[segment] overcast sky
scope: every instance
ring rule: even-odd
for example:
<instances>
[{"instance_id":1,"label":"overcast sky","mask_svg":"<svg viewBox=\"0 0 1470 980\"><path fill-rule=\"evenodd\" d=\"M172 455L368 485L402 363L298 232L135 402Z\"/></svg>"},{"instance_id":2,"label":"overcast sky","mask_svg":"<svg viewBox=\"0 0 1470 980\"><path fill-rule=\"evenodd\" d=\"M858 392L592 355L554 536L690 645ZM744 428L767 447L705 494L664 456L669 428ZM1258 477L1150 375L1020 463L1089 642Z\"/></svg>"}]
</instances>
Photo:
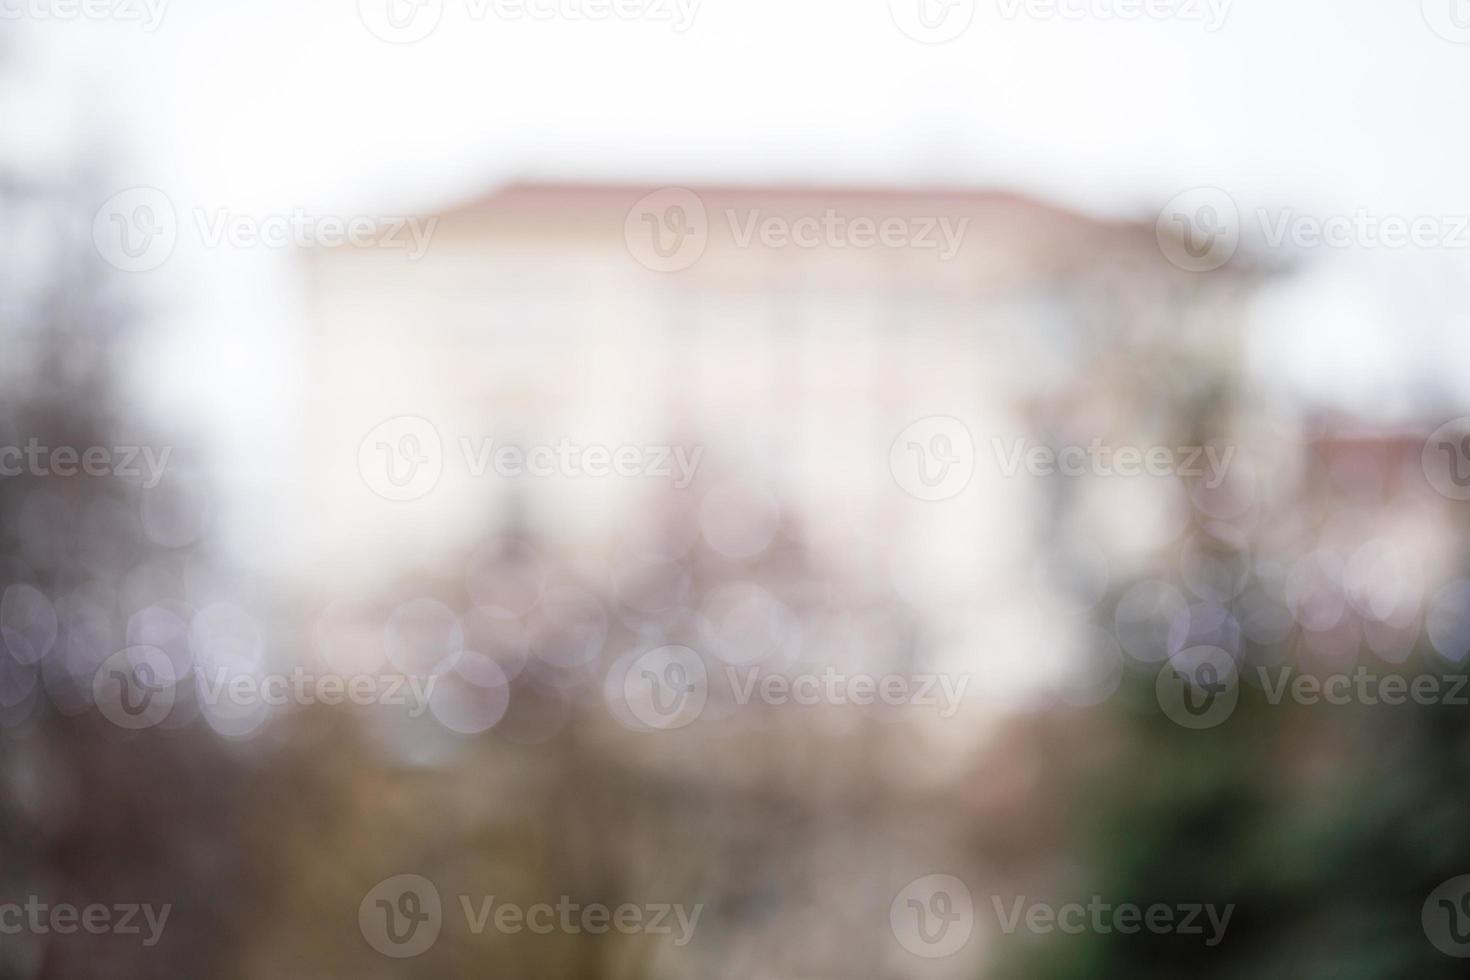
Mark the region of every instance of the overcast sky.
<instances>
[{"instance_id":1,"label":"overcast sky","mask_svg":"<svg viewBox=\"0 0 1470 980\"><path fill-rule=\"evenodd\" d=\"M1166 19L1123 20L1105 13L1121 0L1052 0L1087 17L1044 16L1045 0L979 0L970 28L947 44L920 44L898 29L887 0L666 0L696 5L687 29L656 19L598 22L474 17L476 0L444 0L438 29L414 44L387 44L368 30L354 0L94 0L114 4L164 3L155 30L135 21L97 23L27 17L17 29L24 50L55 82L85 93L88 111L133 142L141 175L159 181L183 171L213 192L309 206L423 197L452 198L506 175L964 183L1013 185L1100 209L1143 211L1184 187L1213 182L1242 197L1323 207L1470 210L1463 168L1470 136L1459 109L1470 87L1470 47L1442 39L1414 0L1149 0L1175 13ZM0 0L4 9L67 0Z\"/></svg>"}]
</instances>

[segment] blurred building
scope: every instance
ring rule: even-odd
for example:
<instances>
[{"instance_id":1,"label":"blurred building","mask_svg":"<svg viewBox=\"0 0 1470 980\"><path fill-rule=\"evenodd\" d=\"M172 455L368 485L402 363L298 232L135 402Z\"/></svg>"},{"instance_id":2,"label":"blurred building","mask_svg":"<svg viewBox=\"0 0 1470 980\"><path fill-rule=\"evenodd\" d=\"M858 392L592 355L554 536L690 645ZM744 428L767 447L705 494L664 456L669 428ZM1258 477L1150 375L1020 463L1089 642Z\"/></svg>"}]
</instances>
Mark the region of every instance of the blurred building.
<instances>
[{"instance_id":1,"label":"blurred building","mask_svg":"<svg viewBox=\"0 0 1470 980\"><path fill-rule=\"evenodd\" d=\"M750 558L781 536L801 539L823 570L921 606L941 648L993 609L986 631L1009 649L1001 670L1030 679L1069 642L1047 619L1057 601L1071 611L1181 526L1183 501L1173 480L1096 481L1123 503L1128 519L1084 536L1100 547L1083 563L1104 581L1070 582L1044 550L1068 485L1005 469L1015 442L1179 440L1177 405L1199 396L1200 363L1223 382L1238 366L1240 308L1254 275L1186 273L1165 261L1151 225L1107 223L1011 194L841 189L517 185L425 220L422 255L413 259L406 229L389 229L372 246L321 249L309 256L313 400L303 444L301 554L315 556L303 571L327 599L375 590L406 565L437 568L474 535L521 526L589 578L604 581L652 515L684 509L718 553ZM666 478L474 475L488 461L486 445L682 446L699 467L687 489ZM961 421L974 441L974 475L958 494L936 502L905 493L890 465L896 439L911 423L937 415ZM414 457L443 471L423 496L396 502L374 493L359 466L407 465ZM403 428L375 428L401 416L430 421L437 436L400 445ZM1035 643L1038 658L1015 657L1015 645ZM953 640L949 656L970 656L964 640Z\"/></svg>"}]
</instances>

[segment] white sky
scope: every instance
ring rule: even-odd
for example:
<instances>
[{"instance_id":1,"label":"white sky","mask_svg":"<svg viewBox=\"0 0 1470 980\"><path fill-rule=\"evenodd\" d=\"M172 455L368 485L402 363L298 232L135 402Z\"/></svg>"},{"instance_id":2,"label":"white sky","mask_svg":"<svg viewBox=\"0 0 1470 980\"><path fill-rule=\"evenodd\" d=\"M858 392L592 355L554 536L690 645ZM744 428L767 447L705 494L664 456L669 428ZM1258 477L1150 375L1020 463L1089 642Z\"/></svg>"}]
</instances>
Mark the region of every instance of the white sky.
<instances>
[{"instance_id":1,"label":"white sky","mask_svg":"<svg viewBox=\"0 0 1470 980\"><path fill-rule=\"evenodd\" d=\"M681 35L663 23L470 20L466 0L448 0L439 30L413 46L385 44L363 28L352 0L174 0L152 34L133 24L30 19L14 34L52 82L84 93L91 120L132 141L140 177L155 183L191 181L214 194L278 206L341 207L452 198L508 174L881 182L957 181L1022 187L1096 208L1146 212L1180 188L1215 182L1243 199L1331 208L1363 205L1396 210L1470 210L1463 168L1470 135L1456 109L1470 87L1470 48L1437 37L1413 0L1233 0L1223 27L1211 34L1198 22L1005 18L1005 0L982 0L969 32L945 45L916 44L894 27L886 0L701 0L692 28ZM64 0L2 0L6 6ZM1061 0L1106 6L1113 0Z\"/></svg>"}]
</instances>

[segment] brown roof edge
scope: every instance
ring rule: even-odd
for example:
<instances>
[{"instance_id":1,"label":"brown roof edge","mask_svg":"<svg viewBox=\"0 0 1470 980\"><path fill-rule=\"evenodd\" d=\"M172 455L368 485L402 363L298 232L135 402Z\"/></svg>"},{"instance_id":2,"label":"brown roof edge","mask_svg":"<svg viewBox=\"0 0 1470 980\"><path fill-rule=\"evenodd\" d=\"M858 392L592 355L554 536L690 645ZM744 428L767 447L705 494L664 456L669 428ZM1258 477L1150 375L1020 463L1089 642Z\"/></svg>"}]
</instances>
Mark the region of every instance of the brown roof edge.
<instances>
[{"instance_id":1,"label":"brown roof edge","mask_svg":"<svg viewBox=\"0 0 1470 980\"><path fill-rule=\"evenodd\" d=\"M732 200L758 198L773 201L828 198L834 201L868 202L878 206L893 206L908 202L921 202L924 206L965 211L980 208L1003 208L1047 213L1057 219L1099 226L1138 227L1145 221L1095 216L1036 197L1008 190L943 187L911 187L833 184L771 183L629 182L555 182L536 180L506 182L489 192L427 215L439 219L504 207L559 208L599 204L626 207L648 193L667 188L689 189L701 197Z\"/></svg>"}]
</instances>

